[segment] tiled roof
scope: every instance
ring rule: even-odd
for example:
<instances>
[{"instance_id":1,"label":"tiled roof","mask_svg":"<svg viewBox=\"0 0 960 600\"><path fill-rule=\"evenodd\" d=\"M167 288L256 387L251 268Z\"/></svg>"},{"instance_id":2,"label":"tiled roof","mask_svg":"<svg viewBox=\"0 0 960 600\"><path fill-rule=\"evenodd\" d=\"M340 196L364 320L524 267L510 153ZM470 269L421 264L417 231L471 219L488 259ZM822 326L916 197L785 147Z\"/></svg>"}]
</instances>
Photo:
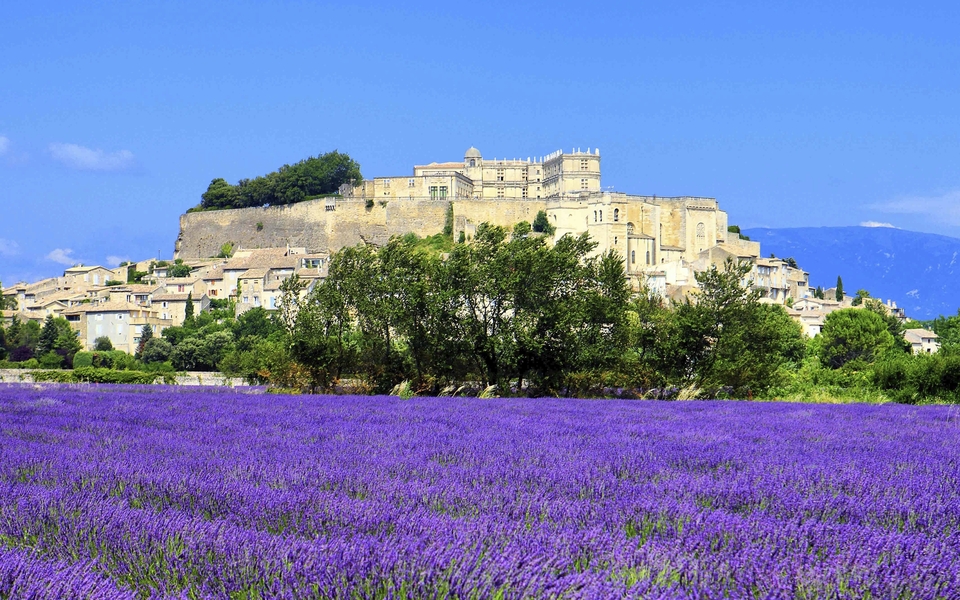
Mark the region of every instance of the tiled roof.
<instances>
[{"instance_id":1,"label":"tiled roof","mask_svg":"<svg viewBox=\"0 0 960 600\"><path fill-rule=\"evenodd\" d=\"M123 301L113 301L115 302L97 303L92 303L70 308L62 311L62 314L76 314L96 312L128 312L145 311L154 312L151 308Z\"/></svg>"},{"instance_id":2,"label":"tiled roof","mask_svg":"<svg viewBox=\"0 0 960 600\"><path fill-rule=\"evenodd\" d=\"M153 296L152 300L155 302L161 301L184 302L188 299L189 293L164 293L162 294L158 294ZM191 300L198 300L198 298L192 298L191 296Z\"/></svg>"},{"instance_id":3,"label":"tiled roof","mask_svg":"<svg viewBox=\"0 0 960 600\"><path fill-rule=\"evenodd\" d=\"M266 276L270 269L269 267L262 267L260 268L251 268L246 271L238 276L238 279L262 279Z\"/></svg>"}]
</instances>

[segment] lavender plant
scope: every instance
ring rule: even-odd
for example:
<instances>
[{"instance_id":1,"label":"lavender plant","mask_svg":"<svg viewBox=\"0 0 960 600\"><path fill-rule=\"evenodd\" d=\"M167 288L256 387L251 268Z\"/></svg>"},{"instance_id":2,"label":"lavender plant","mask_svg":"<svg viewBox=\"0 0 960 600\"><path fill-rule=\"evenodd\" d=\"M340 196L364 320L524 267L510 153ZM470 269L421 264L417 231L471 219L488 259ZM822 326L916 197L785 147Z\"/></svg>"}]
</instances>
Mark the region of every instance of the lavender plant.
<instances>
[{"instance_id":1,"label":"lavender plant","mask_svg":"<svg viewBox=\"0 0 960 600\"><path fill-rule=\"evenodd\" d=\"M960 598L960 426L948 407L618 401L289 396L154 386L9 386L0 387L0 598L929 598Z\"/></svg>"}]
</instances>

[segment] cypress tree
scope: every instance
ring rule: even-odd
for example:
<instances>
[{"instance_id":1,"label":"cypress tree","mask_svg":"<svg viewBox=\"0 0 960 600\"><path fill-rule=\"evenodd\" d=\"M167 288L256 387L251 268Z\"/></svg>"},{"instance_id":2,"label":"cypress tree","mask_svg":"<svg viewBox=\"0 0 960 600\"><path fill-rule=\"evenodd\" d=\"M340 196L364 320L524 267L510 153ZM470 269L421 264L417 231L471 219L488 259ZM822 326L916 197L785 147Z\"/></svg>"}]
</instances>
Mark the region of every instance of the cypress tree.
<instances>
[{"instance_id":1,"label":"cypress tree","mask_svg":"<svg viewBox=\"0 0 960 600\"><path fill-rule=\"evenodd\" d=\"M836 288L836 301L841 302L844 296L843 285L841 277L838 275L837 283Z\"/></svg>"}]
</instances>

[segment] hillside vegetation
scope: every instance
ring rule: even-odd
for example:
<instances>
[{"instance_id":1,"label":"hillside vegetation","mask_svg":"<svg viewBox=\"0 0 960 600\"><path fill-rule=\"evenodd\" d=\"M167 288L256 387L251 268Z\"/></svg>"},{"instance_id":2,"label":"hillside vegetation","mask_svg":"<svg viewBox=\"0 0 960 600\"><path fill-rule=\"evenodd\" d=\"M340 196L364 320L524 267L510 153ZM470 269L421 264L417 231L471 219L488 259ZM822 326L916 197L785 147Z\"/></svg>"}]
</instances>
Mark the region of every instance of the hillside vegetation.
<instances>
[{"instance_id":1,"label":"hillside vegetation","mask_svg":"<svg viewBox=\"0 0 960 600\"><path fill-rule=\"evenodd\" d=\"M325 195L335 194L341 185L347 183L356 184L362 181L360 165L347 154L334 151L315 157L311 157L291 165L284 165L274 172L251 179L241 179L234 186L222 178L213 179L207 189L201 196L201 203L189 211L242 208L292 204Z\"/></svg>"}]
</instances>

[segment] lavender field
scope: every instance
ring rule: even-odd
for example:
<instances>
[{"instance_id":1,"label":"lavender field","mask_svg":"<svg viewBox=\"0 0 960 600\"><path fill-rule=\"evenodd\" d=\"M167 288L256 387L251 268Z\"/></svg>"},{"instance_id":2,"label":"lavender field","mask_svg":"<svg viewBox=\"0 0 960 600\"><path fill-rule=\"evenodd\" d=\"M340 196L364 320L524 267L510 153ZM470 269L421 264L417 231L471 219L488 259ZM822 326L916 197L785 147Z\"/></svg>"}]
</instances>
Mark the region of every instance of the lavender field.
<instances>
[{"instance_id":1,"label":"lavender field","mask_svg":"<svg viewBox=\"0 0 960 600\"><path fill-rule=\"evenodd\" d=\"M290 396L160 387L4 386L0 388L0 598L959 598L960 590L960 415L950 407L797 405L730 402L666 402Z\"/></svg>"}]
</instances>

